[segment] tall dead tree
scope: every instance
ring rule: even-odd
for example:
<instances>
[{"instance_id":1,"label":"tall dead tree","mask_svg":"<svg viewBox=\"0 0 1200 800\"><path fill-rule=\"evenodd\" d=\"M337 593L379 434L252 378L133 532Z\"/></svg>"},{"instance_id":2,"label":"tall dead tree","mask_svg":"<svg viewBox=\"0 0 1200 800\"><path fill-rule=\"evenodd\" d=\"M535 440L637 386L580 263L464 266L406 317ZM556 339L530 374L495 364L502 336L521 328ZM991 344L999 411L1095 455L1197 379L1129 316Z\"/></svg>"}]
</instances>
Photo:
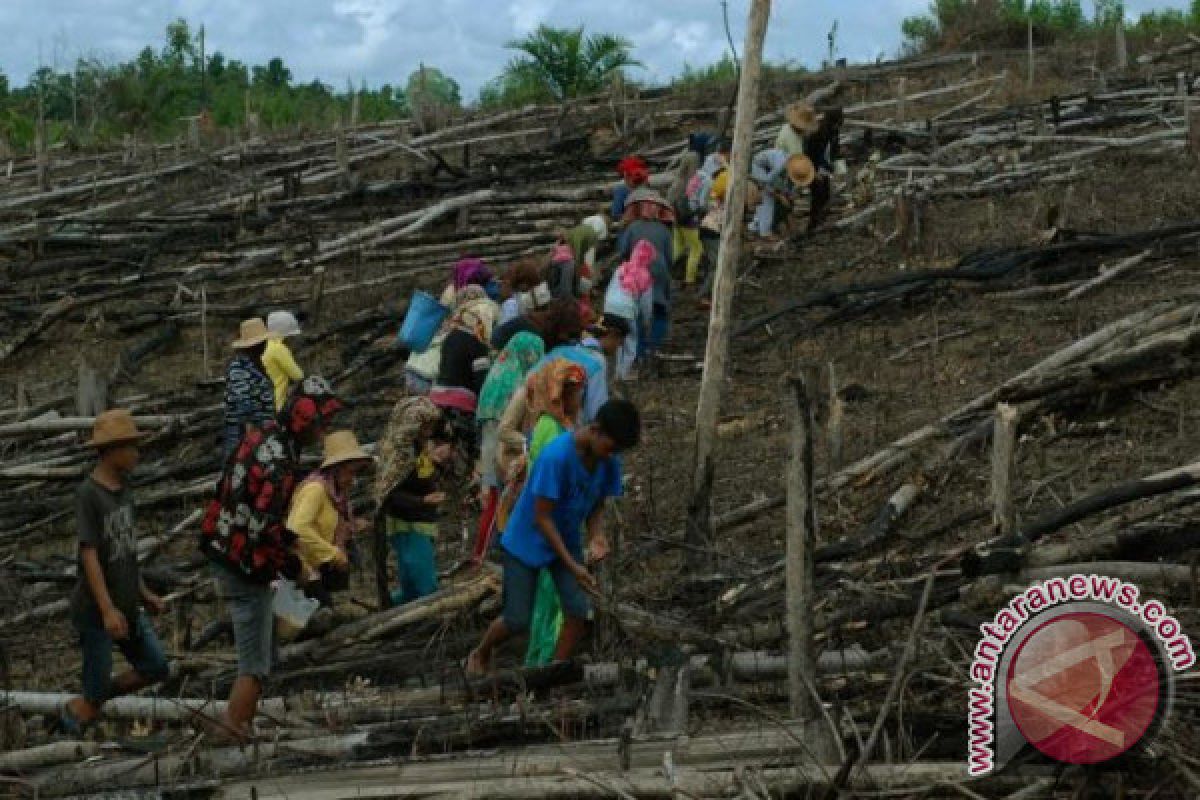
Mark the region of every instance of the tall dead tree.
<instances>
[{"instance_id":1,"label":"tall dead tree","mask_svg":"<svg viewBox=\"0 0 1200 800\"><path fill-rule=\"evenodd\" d=\"M812 719L817 713L811 693L816 685L816 665L813 643L812 617L813 613L814 565L813 555L816 544L816 516L814 486L813 428L815 424L810 387L815 387L816 382L801 374L790 378L790 425L791 429L790 456L787 471L786 528L786 617L789 641L788 650L788 679L791 713L796 719Z\"/></svg>"},{"instance_id":2,"label":"tall dead tree","mask_svg":"<svg viewBox=\"0 0 1200 800\"><path fill-rule=\"evenodd\" d=\"M694 546L702 546L711 540L711 490L714 478L713 456L722 387L726 374L736 270L742 248L749 165L751 159L762 62L762 51L770 10L770 0L753 0L749 14L744 50L744 61L739 82L738 97L731 157L731 176L717 262L712 305L696 419L695 458L685 540Z\"/></svg>"}]
</instances>

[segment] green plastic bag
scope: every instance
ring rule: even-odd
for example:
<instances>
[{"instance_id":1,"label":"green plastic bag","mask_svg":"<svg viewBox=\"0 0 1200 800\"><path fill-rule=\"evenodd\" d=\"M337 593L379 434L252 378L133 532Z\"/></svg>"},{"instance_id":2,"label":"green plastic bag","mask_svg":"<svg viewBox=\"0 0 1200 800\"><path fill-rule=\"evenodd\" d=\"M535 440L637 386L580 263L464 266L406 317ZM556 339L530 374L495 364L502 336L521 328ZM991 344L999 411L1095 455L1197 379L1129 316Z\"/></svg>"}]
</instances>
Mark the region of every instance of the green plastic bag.
<instances>
[{"instance_id":1,"label":"green plastic bag","mask_svg":"<svg viewBox=\"0 0 1200 800\"><path fill-rule=\"evenodd\" d=\"M543 666L552 662L563 621L563 617L557 589L549 571L544 569L540 571L530 629L525 665L532 667Z\"/></svg>"}]
</instances>

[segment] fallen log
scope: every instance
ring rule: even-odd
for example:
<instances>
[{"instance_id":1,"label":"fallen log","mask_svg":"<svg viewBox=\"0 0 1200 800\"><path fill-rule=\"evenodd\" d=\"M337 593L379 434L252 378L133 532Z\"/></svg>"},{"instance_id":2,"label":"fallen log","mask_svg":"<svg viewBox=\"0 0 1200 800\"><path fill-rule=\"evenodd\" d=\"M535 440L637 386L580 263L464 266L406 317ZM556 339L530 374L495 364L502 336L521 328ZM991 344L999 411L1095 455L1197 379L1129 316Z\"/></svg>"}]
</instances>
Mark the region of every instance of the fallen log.
<instances>
[{"instance_id":1,"label":"fallen log","mask_svg":"<svg viewBox=\"0 0 1200 800\"><path fill-rule=\"evenodd\" d=\"M0 347L0 362L4 361L72 310L76 306L73 297L66 296L55 303L43 313L36 323Z\"/></svg>"},{"instance_id":2,"label":"fallen log","mask_svg":"<svg viewBox=\"0 0 1200 800\"><path fill-rule=\"evenodd\" d=\"M1023 527L1017 535L1025 542L1035 542L1046 535L1094 514L1140 499L1156 496L1200 483L1200 461L1178 468L1114 486L1079 500Z\"/></svg>"},{"instance_id":3,"label":"fallen log","mask_svg":"<svg viewBox=\"0 0 1200 800\"><path fill-rule=\"evenodd\" d=\"M125 719L148 719L162 721L184 721L192 719L198 714L214 716L224 713L226 702L192 698L174 698L135 696L112 698L104 706L104 714L110 718ZM73 695L66 693L41 692L13 690L0 692L0 708L12 709L25 714L57 714ZM260 702L259 710L266 715L282 715L286 710L285 698L266 698Z\"/></svg>"},{"instance_id":4,"label":"fallen log","mask_svg":"<svg viewBox=\"0 0 1200 800\"><path fill-rule=\"evenodd\" d=\"M280 650L278 661L281 665L303 658L319 658L321 654L357 641L367 641L393 635L406 627L449 614L457 614L474 607L485 597L499 590L499 578L493 570L486 568L479 575L462 582L444 587L434 594L403 606L375 613L361 620L336 628L324 637L286 646Z\"/></svg>"},{"instance_id":5,"label":"fallen log","mask_svg":"<svg viewBox=\"0 0 1200 800\"><path fill-rule=\"evenodd\" d=\"M81 431L90 431L95 424L95 417L74 417L64 417L44 418L0 425L0 438L13 438L36 434L52 434ZM160 430L175 427L181 427L193 421L219 412L223 406L209 406L186 414L170 415L134 415L134 422L140 429Z\"/></svg>"},{"instance_id":6,"label":"fallen log","mask_svg":"<svg viewBox=\"0 0 1200 800\"><path fill-rule=\"evenodd\" d=\"M101 753L104 748L99 743L84 741L60 741L44 745L0 754L0 773L24 773L34 770L66 763L82 761L93 757Z\"/></svg>"},{"instance_id":7,"label":"fallen log","mask_svg":"<svg viewBox=\"0 0 1200 800\"><path fill-rule=\"evenodd\" d=\"M456 766L414 763L388 767L365 767L299 776L280 775L227 786L227 797L254 797L264 800L347 800L351 797L394 797L396 785L403 785L407 796L433 800L609 800L615 797L645 800L722 797L808 796L827 785L827 775L822 765L754 766L768 759L784 759L782 751L759 758L746 756L735 746L729 750L729 761L741 758L738 764L695 766L690 745L667 739L651 752L635 751L636 766L627 770L577 745L564 745L554 767L542 767L538 761L521 757L509 772L471 759L460 760ZM960 762L917 762L909 764L864 766L848 783L848 789L916 795L938 784L973 787L994 792L1028 785L1032 777L1049 774L1049 768L1026 767L981 779L965 780ZM664 767L663 754L670 756L669 769ZM613 739L605 742L616 751ZM353 796L346 788L354 786Z\"/></svg>"},{"instance_id":8,"label":"fallen log","mask_svg":"<svg viewBox=\"0 0 1200 800\"><path fill-rule=\"evenodd\" d=\"M907 459L909 453L933 439L942 432L962 427L964 423L991 408L1001 399L1011 398L1018 386L1027 386L1088 356L1160 319L1180 320L1200 311L1200 304L1191 303L1183 305L1161 304L1120 319L1059 350L1000 385L949 413L937 421L911 432L878 451L851 464L817 483L817 491L837 491L866 477L875 477L894 468ZM713 523L715 530L725 530L752 520L783 505L784 495L775 495L758 499L746 505L715 517Z\"/></svg>"}]
</instances>

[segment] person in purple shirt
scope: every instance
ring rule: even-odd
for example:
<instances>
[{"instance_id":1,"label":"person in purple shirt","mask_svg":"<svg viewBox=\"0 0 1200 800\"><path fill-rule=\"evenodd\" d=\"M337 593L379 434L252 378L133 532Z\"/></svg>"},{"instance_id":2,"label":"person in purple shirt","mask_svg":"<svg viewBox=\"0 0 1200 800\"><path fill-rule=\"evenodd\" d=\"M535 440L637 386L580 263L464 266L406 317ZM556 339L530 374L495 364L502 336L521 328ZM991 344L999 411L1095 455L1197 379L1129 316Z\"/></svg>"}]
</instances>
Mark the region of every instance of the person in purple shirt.
<instances>
[{"instance_id":1,"label":"person in purple shirt","mask_svg":"<svg viewBox=\"0 0 1200 800\"><path fill-rule=\"evenodd\" d=\"M593 615L588 593L597 593L597 580L584 564L601 560L608 554L608 539L602 528L605 500L622 494L622 465L618 454L635 446L640 438L641 425L639 412L633 404L619 399L604 404L593 423L562 434L541 450L501 539L503 554L503 613L490 624L477 648L468 656L467 674L478 675L491 671L495 648L511 637L529 630L539 573L543 568L551 572L565 618L553 656L558 662L570 657ZM589 552L585 559L583 537L586 530Z\"/></svg>"}]
</instances>

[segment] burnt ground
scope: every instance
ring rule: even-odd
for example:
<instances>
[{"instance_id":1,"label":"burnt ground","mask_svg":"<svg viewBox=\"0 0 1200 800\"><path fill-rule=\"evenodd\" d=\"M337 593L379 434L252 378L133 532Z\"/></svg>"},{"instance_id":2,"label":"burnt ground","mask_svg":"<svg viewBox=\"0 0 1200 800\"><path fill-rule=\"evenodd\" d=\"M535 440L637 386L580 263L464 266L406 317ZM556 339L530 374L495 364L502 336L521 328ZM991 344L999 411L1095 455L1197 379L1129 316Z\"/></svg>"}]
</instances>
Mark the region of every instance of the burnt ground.
<instances>
[{"instance_id":1,"label":"burnt ground","mask_svg":"<svg viewBox=\"0 0 1200 800\"><path fill-rule=\"evenodd\" d=\"M1004 294L1039 284L1039 275L1026 271L1001 286L955 283L830 322L828 307L794 312L734 337L722 405L722 420L748 422L718 442L713 506L718 515L782 492L788 445L786 376L806 364L833 365L846 407L842 461L833 465L824 432L817 434L816 475L824 477L933 421L1099 327L1154 304L1196 298L1200 248L1154 260L1082 298ZM972 198L935 197L924 206L921 242L908 253L888 237L896 223L886 212L864 227L823 230L781 248L747 248L735 303L735 329L811 292L898 276L906 271L950 268L969 253L1041 244L1050 205L1068 210L1058 241L1194 222L1200 202L1197 159L1183 151L1165 154L1131 151L1102 154L1067 186L1058 183ZM700 554L680 545L690 482L694 415L708 319L689 294L679 293L666 362L621 390L641 406L647 426L643 445L628 458L629 491L617 518L621 550L603 575L626 601L715 633L781 618L784 598L778 587L746 606L728 608L716 600L719 589L761 582L784 553L785 526L782 508L720 533ZM1191 463L1200 447L1200 386L1190 373L1182 379L1079 399L1066 410L1022 419L1015 489L1019 520L1033 520L1112 485ZM818 499L821 542L862 533L896 489L912 478L926 490L885 541L824 572L813 613L830 615L864 601L910 603L925 572L952 550L993 536L989 508L990 444L975 442L933 471L922 470L923 449L891 473L873 474ZM306 337L297 353L308 371L337 376L379 347L370 343L392 331L410 286L435 286L452 256L433 254L410 279L396 270L415 268L403 247L454 243L457 233L444 227L331 265L330 288L390 275L389 282L325 297L319 336ZM942 616L929 621L920 644L922 666L903 691L891 757L961 758L968 657L978 635ZM147 329L132 331L128 307L147 303L139 296L91 306L83 319L63 320L0 365L8 408L21 381L35 403L72 389L78 362L107 366ZM406 635L393 665L323 674L298 666L279 675L278 690L339 689L361 673L380 685L439 680L464 656L494 605ZM138 413L171 413L219 402L219 389L204 381L201 328L186 323L179 341L154 355L116 396L149 396ZM50 691L78 689L78 662L68 623L62 615L4 630L10 686ZM64 583L35 585L15 577L22 562L56 570L74 560L69 519L18 533L28 518L0 535L0 552L12 577L2 589L9 615L61 597ZM199 681L175 681L173 691L222 692L232 651L225 641L192 652L184 646L215 614L204 592L159 626L173 653ZM209 304L262 308L303 304L312 282L307 269L267 265L207 283ZM375 440L396 397L402 361L393 358L359 369L342 384L359 403L350 418L361 439ZM911 612L849 621L819 639L825 648L899 649L913 620ZM872 720L892 667L886 663L873 673L829 683L827 701L863 726ZM204 478L212 469L212 434L150 442L147 463L198 465L179 481ZM160 259L172 265L221 264L271 237L218 232L210 245L192 241ZM595 661L639 655L659 657L663 648L604 617L584 651ZM354 229L383 213L367 203L314 212L307 224L320 235ZM465 497L438 539L440 564L450 567L466 552L473 508ZM65 482L8 482L0 498L9 513L24 502L61 507ZM1186 630L1200 631L1195 582L1191 587L1146 587L1166 601ZM143 534L159 532L187 516L203 498L191 496L162 504L143 516ZM218 377L238 312L208 321L209 377ZM698 706L688 729L696 735L748 716L744 709ZM15 279L4 292L9 306L70 280L60 273L41 279ZM197 566L191 535L171 543L158 562L183 574ZM754 702L778 710L787 687L768 682L747 693ZM368 563L356 574L352 595L365 610L375 607ZM531 230L544 237L553 226L539 222L504 225L502 208L488 230ZM1087 538L1095 519L1054 532L1052 542ZM380 313L370 324L337 333L336 325L366 311ZM951 602L964 615L991 616L996 605ZM1148 788L1156 784L1150 760L1129 769ZM1196 549L1185 548L1161 560L1194 566ZM862 99L889 96L888 87L853 88ZM1183 691L1178 707L1185 719L1196 712L1194 699ZM582 179L606 180L599 154ZM1163 522L1192 527L1186 508ZM30 325L30 317L10 313L7 328ZM14 460L28 452L24 443L3 445ZM402 171L389 165L365 177L379 179ZM16 277L26 261L13 256L6 267ZM833 220L849 215L848 188ZM675 98L676 108L695 108L695 96ZM1096 256L1089 275L1116 258ZM22 739L33 744L42 737L32 726ZM109 275L134 272L137 265L110 268ZM169 303L172 291L158 291L153 301ZM778 641L767 638L760 647L777 651Z\"/></svg>"}]
</instances>

